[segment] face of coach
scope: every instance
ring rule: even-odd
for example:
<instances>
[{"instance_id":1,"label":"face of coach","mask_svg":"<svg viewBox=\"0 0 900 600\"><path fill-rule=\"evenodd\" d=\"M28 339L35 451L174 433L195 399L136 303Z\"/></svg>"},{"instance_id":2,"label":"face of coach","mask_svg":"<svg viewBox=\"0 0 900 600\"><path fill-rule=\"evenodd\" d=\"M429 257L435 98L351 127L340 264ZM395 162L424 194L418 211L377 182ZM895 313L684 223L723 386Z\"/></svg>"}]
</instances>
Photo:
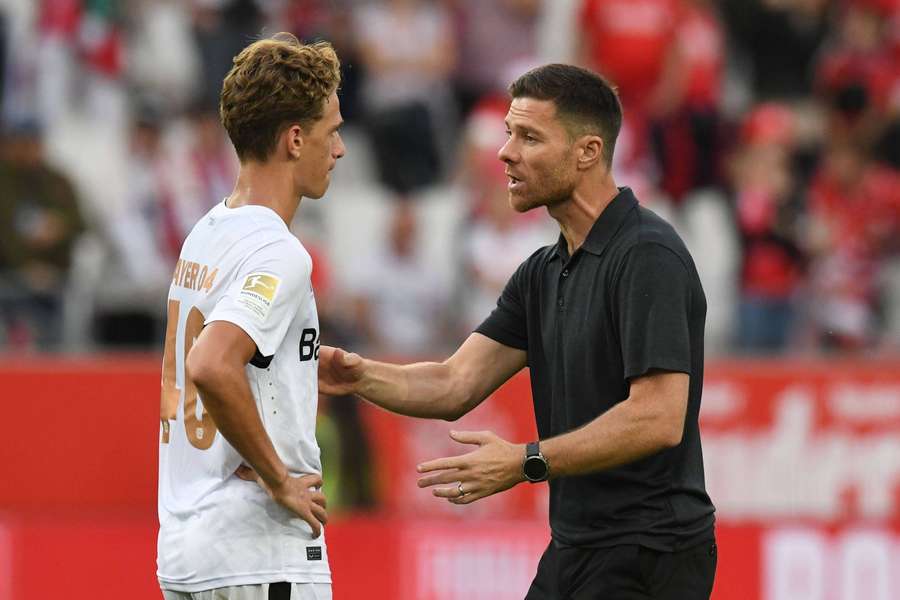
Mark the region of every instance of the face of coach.
<instances>
[{"instance_id":1,"label":"face of coach","mask_svg":"<svg viewBox=\"0 0 900 600\"><path fill-rule=\"evenodd\" d=\"M506 120L508 139L497 155L506 165L510 206L517 211L524 212L539 206L546 206L552 216L558 220L568 211L577 210L580 203L594 196L602 189L615 189L611 168L614 146L622 121L621 106L614 88L600 76L587 70L567 65L549 65L525 74L509 87L513 99Z\"/></svg>"}]
</instances>

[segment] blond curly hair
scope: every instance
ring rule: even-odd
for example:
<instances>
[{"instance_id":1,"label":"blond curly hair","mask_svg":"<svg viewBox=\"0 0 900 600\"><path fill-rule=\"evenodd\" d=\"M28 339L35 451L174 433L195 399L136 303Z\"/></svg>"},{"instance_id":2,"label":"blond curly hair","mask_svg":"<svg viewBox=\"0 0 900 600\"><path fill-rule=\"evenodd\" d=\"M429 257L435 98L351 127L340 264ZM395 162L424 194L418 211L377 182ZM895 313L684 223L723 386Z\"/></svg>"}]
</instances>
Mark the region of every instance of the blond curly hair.
<instances>
[{"instance_id":1,"label":"blond curly hair","mask_svg":"<svg viewBox=\"0 0 900 600\"><path fill-rule=\"evenodd\" d=\"M234 58L232 68L225 77L220 98L220 117L241 161L254 160L265 161L274 150L278 136L289 124L298 123L305 129L322 117L326 101L340 84L340 62L331 44L327 42L303 44L291 33L279 33L271 38L256 41L245 48Z\"/></svg>"}]
</instances>

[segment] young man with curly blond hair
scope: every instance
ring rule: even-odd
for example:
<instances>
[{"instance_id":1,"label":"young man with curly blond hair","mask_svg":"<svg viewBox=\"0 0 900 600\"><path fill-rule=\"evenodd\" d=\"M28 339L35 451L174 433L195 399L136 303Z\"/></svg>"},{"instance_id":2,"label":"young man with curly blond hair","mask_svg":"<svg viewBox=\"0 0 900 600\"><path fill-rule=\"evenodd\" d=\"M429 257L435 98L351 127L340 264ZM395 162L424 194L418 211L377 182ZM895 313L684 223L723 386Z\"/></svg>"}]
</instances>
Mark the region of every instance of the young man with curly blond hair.
<instances>
[{"instance_id":1,"label":"young man with curly blond hair","mask_svg":"<svg viewBox=\"0 0 900 600\"><path fill-rule=\"evenodd\" d=\"M312 264L309 254L288 228L302 198L322 198L335 163L345 152L338 129L342 122L336 91L340 83L339 60L329 43L304 45L288 33L253 42L236 57L221 91L220 115L242 165L233 192L197 223L183 244L168 297L168 324L162 374L159 492L158 576L165 600L198 600L331 599L331 576L322 528L327 519L319 450L315 437L319 325L310 279Z\"/></svg>"}]
</instances>

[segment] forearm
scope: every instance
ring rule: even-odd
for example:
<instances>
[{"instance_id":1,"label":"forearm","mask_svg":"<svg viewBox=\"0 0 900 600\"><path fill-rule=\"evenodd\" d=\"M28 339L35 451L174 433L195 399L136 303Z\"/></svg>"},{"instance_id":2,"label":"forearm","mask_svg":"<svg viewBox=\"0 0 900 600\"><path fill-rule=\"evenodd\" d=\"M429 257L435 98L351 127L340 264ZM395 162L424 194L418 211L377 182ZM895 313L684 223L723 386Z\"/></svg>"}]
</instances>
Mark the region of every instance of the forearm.
<instances>
[{"instance_id":1,"label":"forearm","mask_svg":"<svg viewBox=\"0 0 900 600\"><path fill-rule=\"evenodd\" d=\"M581 475L605 470L635 461L672 446L671 439L661 433L658 415L644 410L638 410L632 402L625 400L597 418L580 428L559 436L541 441L541 452L549 461L551 477Z\"/></svg>"},{"instance_id":2,"label":"forearm","mask_svg":"<svg viewBox=\"0 0 900 600\"><path fill-rule=\"evenodd\" d=\"M288 470L279 457L264 427L242 366L225 370L221 369L214 376L206 376L203 380L196 382L205 408L212 417L219 431L241 456L259 475L267 485L274 488L288 477Z\"/></svg>"},{"instance_id":3,"label":"forearm","mask_svg":"<svg viewBox=\"0 0 900 600\"><path fill-rule=\"evenodd\" d=\"M357 387L356 393L367 400L389 411L408 416L427 418L454 419L464 414L467 403L462 387L457 379L453 377L451 368L446 363L426 362L403 365L396 365L369 360L365 360L365 374Z\"/></svg>"}]
</instances>

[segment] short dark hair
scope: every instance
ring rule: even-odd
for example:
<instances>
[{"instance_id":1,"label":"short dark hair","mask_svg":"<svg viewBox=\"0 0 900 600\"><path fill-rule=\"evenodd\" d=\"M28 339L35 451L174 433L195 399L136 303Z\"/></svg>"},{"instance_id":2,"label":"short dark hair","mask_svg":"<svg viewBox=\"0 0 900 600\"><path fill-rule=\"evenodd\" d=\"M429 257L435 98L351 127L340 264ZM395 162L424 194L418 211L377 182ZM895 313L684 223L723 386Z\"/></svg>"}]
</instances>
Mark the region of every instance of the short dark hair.
<instances>
[{"instance_id":1,"label":"short dark hair","mask_svg":"<svg viewBox=\"0 0 900 600\"><path fill-rule=\"evenodd\" d=\"M271 38L259 40L244 48L233 60L233 66L225 78L220 98L220 114L222 122L241 161L252 160L265 161L275 148L278 135L290 124L295 122L306 128L322 117L327 99L340 85L340 63L332 46L327 41L304 45L291 33L279 33Z\"/></svg>"},{"instance_id":2,"label":"short dark hair","mask_svg":"<svg viewBox=\"0 0 900 600\"><path fill-rule=\"evenodd\" d=\"M615 145L622 121L622 108L616 88L602 76L587 69L571 65L555 63L535 68L527 72L514 81L508 88L512 98L529 98L554 101L558 115L573 137L586 134L597 134L604 140L604 152L607 164L611 164Z\"/></svg>"}]
</instances>

